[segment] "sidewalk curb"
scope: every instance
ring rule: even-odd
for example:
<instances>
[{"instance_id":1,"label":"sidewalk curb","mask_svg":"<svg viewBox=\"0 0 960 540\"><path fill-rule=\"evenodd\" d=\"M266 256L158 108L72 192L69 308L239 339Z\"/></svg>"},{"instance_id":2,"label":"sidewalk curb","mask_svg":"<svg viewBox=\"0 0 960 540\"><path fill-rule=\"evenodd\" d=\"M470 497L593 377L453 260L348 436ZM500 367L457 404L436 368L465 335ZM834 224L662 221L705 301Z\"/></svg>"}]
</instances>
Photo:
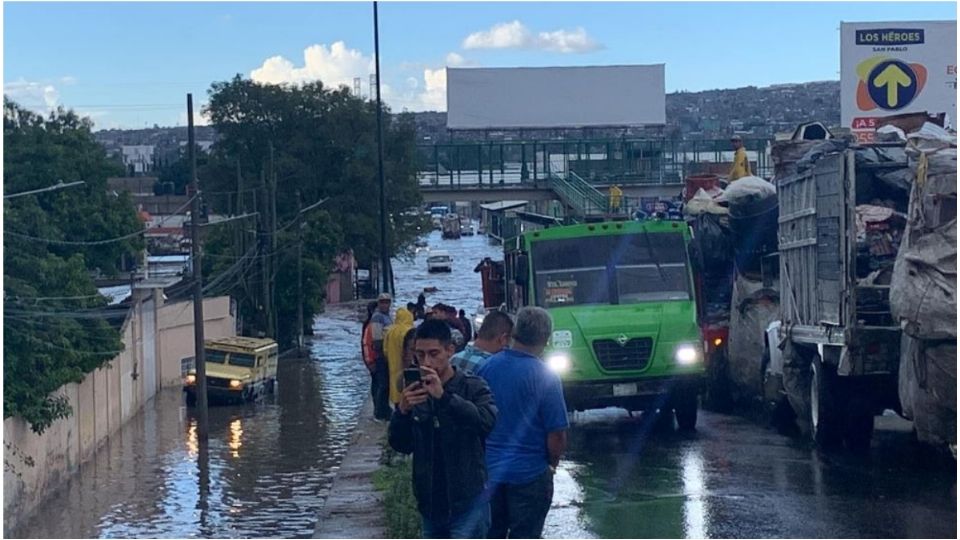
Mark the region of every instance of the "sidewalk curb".
<instances>
[{"instance_id":1,"label":"sidewalk curb","mask_svg":"<svg viewBox=\"0 0 960 540\"><path fill-rule=\"evenodd\" d=\"M360 419L339 469L330 487L327 498L319 512L313 538L363 538L380 539L387 538L383 501L383 496L373 485L372 474L380 468L381 444L386 435L386 425L373 420L373 401L368 398L360 413Z\"/></svg>"}]
</instances>

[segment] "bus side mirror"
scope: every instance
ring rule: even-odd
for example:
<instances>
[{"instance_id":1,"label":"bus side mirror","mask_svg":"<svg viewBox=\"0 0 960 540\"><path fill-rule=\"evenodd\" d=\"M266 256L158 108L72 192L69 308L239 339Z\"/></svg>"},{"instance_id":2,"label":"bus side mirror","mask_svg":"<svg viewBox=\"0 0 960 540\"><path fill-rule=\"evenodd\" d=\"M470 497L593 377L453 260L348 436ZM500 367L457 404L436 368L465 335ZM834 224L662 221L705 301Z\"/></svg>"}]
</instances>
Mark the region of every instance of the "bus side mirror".
<instances>
[{"instance_id":1,"label":"bus side mirror","mask_svg":"<svg viewBox=\"0 0 960 540\"><path fill-rule=\"evenodd\" d=\"M522 287L526 287L528 283L529 266L528 257L525 253L520 253L516 259L516 270L514 280L516 284Z\"/></svg>"}]
</instances>

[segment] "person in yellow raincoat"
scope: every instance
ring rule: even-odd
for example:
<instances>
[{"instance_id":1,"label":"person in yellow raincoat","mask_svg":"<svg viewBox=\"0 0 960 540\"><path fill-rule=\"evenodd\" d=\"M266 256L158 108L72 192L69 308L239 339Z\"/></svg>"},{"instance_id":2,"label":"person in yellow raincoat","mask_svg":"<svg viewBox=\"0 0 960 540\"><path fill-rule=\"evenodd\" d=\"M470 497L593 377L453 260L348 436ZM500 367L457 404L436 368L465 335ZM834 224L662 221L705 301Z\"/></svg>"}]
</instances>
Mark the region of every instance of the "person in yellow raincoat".
<instances>
[{"instance_id":1,"label":"person in yellow raincoat","mask_svg":"<svg viewBox=\"0 0 960 540\"><path fill-rule=\"evenodd\" d=\"M619 213L623 196L623 192L619 185L615 184L609 188L609 203L610 211L614 213Z\"/></svg>"},{"instance_id":2,"label":"person in yellow raincoat","mask_svg":"<svg viewBox=\"0 0 960 540\"><path fill-rule=\"evenodd\" d=\"M394 323L388 328L384 338L383 347L387 359L389 374L389 397L392 404L399 404L401 397L401 392L396 383L402 375L403 367L403 346L404 338L408 331L414 327L413 315L407 308L399 308L396 313Z\"/></svg>"},{"instance_id":3,"label":"person in yellow raincoat","mask_svg":"<svg viewBox=\"0 0 960 540\"><path fill-rule=\"evenodd\" d=\"M735 151L733 163L728 178L730 183L744 177L752 175L749 162L743 144L742 138L738 135L734 135L731 139L731 142Z\"/></svg>"}]
</instances>

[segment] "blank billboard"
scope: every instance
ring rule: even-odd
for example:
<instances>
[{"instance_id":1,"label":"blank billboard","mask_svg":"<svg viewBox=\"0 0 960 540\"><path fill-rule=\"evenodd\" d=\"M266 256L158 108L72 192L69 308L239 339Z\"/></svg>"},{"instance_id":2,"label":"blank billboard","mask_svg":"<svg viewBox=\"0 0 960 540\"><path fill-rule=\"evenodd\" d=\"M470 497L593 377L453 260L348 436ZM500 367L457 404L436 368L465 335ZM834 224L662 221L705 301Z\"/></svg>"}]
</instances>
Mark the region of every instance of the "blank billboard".
<instances>
[{"instance_id":1,"label":"blank billboard","mask_svg":"<svg viewBox=\"0 0 960 540\"><path fill-rule=\"evenodd\" d=\"M567 128L613 126L665 125L665 97L664 64L650 65L526 68L447 68L447 125L449 129Z\"/></svg>"}]
</instances>

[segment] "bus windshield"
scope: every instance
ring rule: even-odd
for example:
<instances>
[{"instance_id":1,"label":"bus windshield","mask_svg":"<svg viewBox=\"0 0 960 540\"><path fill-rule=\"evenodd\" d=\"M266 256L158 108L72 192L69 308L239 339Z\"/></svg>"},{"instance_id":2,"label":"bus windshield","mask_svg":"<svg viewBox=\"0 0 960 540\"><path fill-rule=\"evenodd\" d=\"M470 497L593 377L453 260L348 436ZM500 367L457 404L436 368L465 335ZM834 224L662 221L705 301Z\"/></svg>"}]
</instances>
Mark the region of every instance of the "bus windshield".
<instances>
[{"instance_id":1,"label":"bus windshield","mask_svg":"<svg viewBox=\"0 0 960 540\"><path fill-rule=\"evenodd\" d=\"M641 233L635 234L583 237L579 238L537 241L532 244L531 251L536 291L536 304L545 308L576 305L603 304L623 304L691 299L687 265L686 244L681 233Z\"/></svg>"}]
</instances>

